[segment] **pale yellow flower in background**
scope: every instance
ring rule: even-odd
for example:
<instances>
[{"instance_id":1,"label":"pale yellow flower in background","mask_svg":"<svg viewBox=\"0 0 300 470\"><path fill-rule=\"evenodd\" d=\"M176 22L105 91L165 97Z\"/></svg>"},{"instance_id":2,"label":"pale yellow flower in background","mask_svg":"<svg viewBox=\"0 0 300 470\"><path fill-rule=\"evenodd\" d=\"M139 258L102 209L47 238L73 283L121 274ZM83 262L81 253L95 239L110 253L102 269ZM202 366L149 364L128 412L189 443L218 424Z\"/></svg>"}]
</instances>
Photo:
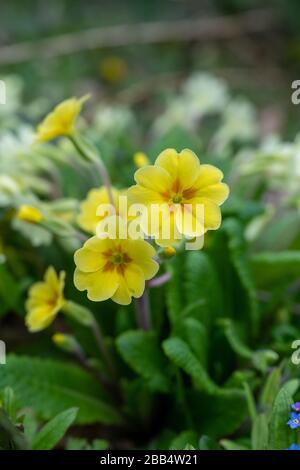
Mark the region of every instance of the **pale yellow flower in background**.
<instances>
[{"instance_id":1,"label":"pale yellow flower in background","mask_svg":"<svg viewBox=\"0 0 300 470\"><path fill-rule=\"evenodd\" d=\"M28 298L26 302L26 311L27 313L25 321L30 332L37 332L42 330L49 326L54 320L56 316L63 306L65 301L63 293L65 282L65 272L60 272L58 276L57 274L52 266L50 266L45 273L43 282L37 282L29 289Z\"/></svg>"},{"instance_id":2,"label":"pale yellow flower in background","mask_svg":"<svg viewBox=\"0 0 300 470\"><path fill-rule=\"evenodd\" d=\"M229 189L227 185L221 182L224 174L217 168L208 164L201 165L199 159L191 150L185 149L179 153L174 149L166 149L157 158L154 165L148 165L136 171L134 177L137 184L128 189L128 198L130 203L143 203L146 209L140 219L142 230L149 236L154 236L158 245L165 246L178 242L182 237L202 237L207 230L217 230L221 223L221 212L219 207L227 198L229 194ZM149 215L154 204L161 211L159 223L153 224ZM162 225L169 223L172 232L167 239L163 237ZM203 208L203 216L199 219L197 211L199 207ZM188 203L190 218L186 217L185 208Z\"/></svg>"},{"instance_id":3,"label":"pale yellow flower in background","mask_svg":"<svg viewBox=\"0 0 300 470\"><path fill-rule=\"evenodd\" d=\"M52 341L57 345L59 346L64 344L65 342L65 338L66 338L64 334L62 333L55 333L52 337Z\"/></svg>"},{"instance_id":4,"label":"pale yellow flower in background","mask_svg":"<svg viewBox=\"0 0 300 470\"><path fill-rule=\"evenodd\" d=\"M81 110L83 104L90 96L85 96L79 99L73 97L62 102L54 108L54 110L48 114L42 122L37 128L36 141L39 142L45 142L53 139L57 137L71 135L74 130L74 123Z\"/></svg>"},{"instance_id":5,"label":"pale yellow flower in background","mask_svg":"<svg viewBox=\"0 0 300 470\"><path fill-rule=\"evenodd\" d=\"M111 56L103 59L101 62L99 67L101 76L107 81L111 83L117 83L123 80L127 74L128 70L128 66L124 59L120 57L116 56Z\"/></svg>"},{"instance_id":6,"label":"pale yellow flower in background","mask_svg":"<svg viewBox=\"0 0 300 470\"><path fill-rule=\"evenodd\" d=\"M43 215L40 210L34 207L29 205L24 204L19 207L19 208L16 214L16 218L20 220L32 223L38 223L42 221L43 217Z\"/></svg>"},{"instance_id":7,"label":"pale yellow flower in background","mask_svg":"<svg viewBox=\"0 0 300 470\"><path fill-rule=\"evenodd\" d=\"M156 253L154 248L147 242L143 240L121 239L102 239L93 237L85 243L83 247L76 252L74 257L76 266L74 277L74 284L79 291L87 290L87 297L93 301L103 301L110 298L117 303L123 305L128 305L131 301L133 297L138 298L142 296L145 288L145 281L154 277L159 268L158 263L153 259Z\"/></svg>"},{"instance_id":8,"label":"pale yellow flower in background","mask_svg":"<svg viewBox=\"0 0 300 470\"><path fill-rule=\"evenodd\" d=\"M110 202L108 194L106 187L102 187L98 189L91 189L88 193L86 199L81 203L80 208L80 212L77 218L77 222L80 227L87 232L94 234L96 233L96 228L99 222L104 219L105 215L101 216L97 215L97 211L98 207L102 204L109 204ZM116 189L112 187L112 193L115 207L118 212L118 203L120 192Z\"/></svg>"},{"instance_id":9,"label":"pale yellow flower in background","mask_svg":"<svg viewBox=\"0 0 300 470\"><path fill-rule=\"evenodd\" d=\"M136 152L133 156L134 164L135 162L136 167L141 168L144 166L151 164L146 154L142 152Z\"/></svg>"}]
</instances>

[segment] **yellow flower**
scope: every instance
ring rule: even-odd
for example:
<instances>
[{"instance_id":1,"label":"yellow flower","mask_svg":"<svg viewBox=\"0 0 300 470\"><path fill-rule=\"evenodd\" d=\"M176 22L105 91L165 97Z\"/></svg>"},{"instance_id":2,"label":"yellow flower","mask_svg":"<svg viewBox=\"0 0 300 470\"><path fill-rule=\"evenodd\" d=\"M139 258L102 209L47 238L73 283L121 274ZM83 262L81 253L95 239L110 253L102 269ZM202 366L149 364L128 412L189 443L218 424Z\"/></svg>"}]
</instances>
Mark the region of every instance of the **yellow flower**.
<instances>
[{"instance_id":1,"label":"yellow flower","mask_svg":"<svg viewBox=\"0 0 300 470\"><path fill-rule=\"evenodd\" d=\"M142 168L142 167L150 164L149 160L145 153L141 152L136 152L133 157L134 162L135 164L138 168Z\"/></svg>"},{"instance_id":2,"label":"yellow flower","mask_svg":"<svg viewBox=\"0 0 300 470\"><path fill-rule=\"evenodd\" d=\"M26 309L27 313L25 322L30 332L36 332L45 329L53 321L65 302L63 293L65 282L65 272L60 272L58 276L52 266L47 269L44 277L44 281L36 283L30 288L28 298L26 302Z\"/></svg>"},{"instance_id":3,"label":"yellow flower","mask_svg":"<svg viewBox=\"0 0 300 470\"><path fill-rule=\"evenodd\" d=\"M127 64L122 58L115 56L104 58L100 64L100 73L103 78L109 82L113 83L117 83L121 81L125 77L127 73Z\"/></svg>"},{"instance_id":4,"label":"yellow flower","mask_svg":"<svg viewBox=\"0 0 300 470\"><path fill-rule=\"evenodd\" d=\"M52 341L58 346L60 346L64 344L66 340L66 335L65 335L62 333L55 333L52 337Z\"/></svg>"},{"instance_id":5,"label":"yellow flower","mask_svg":"<svg viewBox=\"0 0 300 470\"><path fill-rule=\"evenodd\" d=\"M83 104L88 98L88 96L85 96L80 99L72 98L65 100L55 107L53 111L49 113L39 126L38 125L36 139L39 142L43 142L48 141L57 137L69 135L73 133L74 129L74 124L75 120L80 112Z\"/></svg>"},{"instance_id":6,"label":"yellow flower","mask_svg":"<svg viewBox=\"0 0 300 470\"><path fill-rule=\"evenodd\" d=\"M78 225L84 230L92 234L96 234L96 228L99 222L104 219L105 215L103 216L97 216L97 208L102 204L109 204L110 202L108 195L107 189L104 187L97 189L93 189L89 191L86 199L81 203L80 208L80 212L78 216L77 221ZM118 205L119 191L112 187L112 192L114 203L117 211Z\"/></svg>"},{"instance_id":7,"label":"yellow flower","mask_svg":"<svg viewBox=\"0 0 300 470\"><path fill-rule=\"evenodd\" d=\"M23 221L34 223L39 223L43 218L43 216L41 212L36 208L29 205L24 204L20 206L16 215L17 218Z\"/></svg>"},{"instance_id":8,"label":"yellow flower","mask_svg":"<svg viewBox=\"0 0 300 470\"><path fill-rule=\"evenodd\" d=\"M136 171L135 176L136 185L128 189L128 196L130 203L139 203L144 205L146 209L140 219L141 227L146 234L155 237L158 244L162 246L167 246L176 242L184 236L189 238L200 237L208 230L217 230L221 223L221 212L219 206L227 199L229 192L228 186L221 182L224 174L217 168L209 164L200 165L199 159L191 150L185 149L178 153L173 149L167 149L160 154L153 165L143 167ZM154 217L149 216L153 204L158 210L160 215L157 223L152 223ZM162 226L169 225L171 230L169 237L165 239ZM199 218L199 207L203 210Z\"/></svg>"},{"instance_id":9,"label":"yellow flower","mask_svg":"<svg viewBox=\"0 0 300 470\"><path fill-rule=\"evenodd\" d=\"M83 247L76 252L74 257L76 266L74 277L74 283L77 289L81 291L86 290L88 298L93 301L102 301L112 298L112 300L122 305L128 305L131 301L133 297L138 298L142 296L145 286L145 280L148 280L155 276L159 267L157 262L153 258L155 255L155 250L150 244L143 240L121 239L101 239L96 237L92 237L85 243Z\"/></svg>"}]
</instances>

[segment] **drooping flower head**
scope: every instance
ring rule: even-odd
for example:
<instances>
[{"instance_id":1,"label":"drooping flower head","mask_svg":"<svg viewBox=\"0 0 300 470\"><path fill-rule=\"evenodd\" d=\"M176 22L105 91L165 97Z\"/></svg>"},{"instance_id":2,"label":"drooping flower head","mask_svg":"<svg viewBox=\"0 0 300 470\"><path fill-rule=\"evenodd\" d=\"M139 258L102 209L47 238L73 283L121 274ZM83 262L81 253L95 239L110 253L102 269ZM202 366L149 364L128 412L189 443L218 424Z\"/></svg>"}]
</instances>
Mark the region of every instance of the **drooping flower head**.
<instances>
[{"instance_id":1,"label":"drooping flower head","mask_svg":"<svg viewBox=\"0 0 300 470\"><path fill-rule=\"evenodd\" d=\"M288 422L287 423L290 427L290 428L294 429L300 427L300 414L295 412L293 412L290 414L290 418Z\"/></svg>"},{"instance_id":2,"label":"drooping flower head","mask_svg":"<svg viewBox=\"0 0 300 470\"><path fill-rule=\"evenodd\" d=\"M146 166L136 171L135 176L136 185L128 189L128 197L130 202L143 204L146 209L143 213L140 220L142 229L147 235L155 237L156 241L159 245L166 246L174 243L184 237L201 237L208 230L217 230L221 223L221 212L219 206L227 199L229 192L228 186L221 182L224 174L217 168L209 164L201 165L197 156L190 150L186 149L178 153L173 149L167 149L160 154L153 165ZM154 224L150 209L155 206L161 214ZM170 236L165 238L163 228L170 225ZM197 208L201 208L200 213Z\"/></svg>"},{"instance_id":3,"label":"drooping flower head","mask_svg":"<svg viewBox=\"0 0 300 470\"><path fill-rule=\"evenodd\" d=\"M61 272L57 274L51 265L47 270L44 277L44 281L35 283L29 290L28 298L26 302L26 309L27 313L26 318L26 324L30 332L37 332L44 329L50 325L55 318L57 314L61 309L64 303L64 297L63 293L65 282L65 272Z\"/></svg>"},{"instance_id":4,"label":"drooping flower head","mask_svg":"<svg viewBox=\"0 0 300 470\"><path fill-rule=\"evenodd\" d=\"M83 104L88 98L88 96L85 96L80 99L74 98L74 97L66 100L57 105L52 112L49 113L38 127L37 129L36 142L45 142L61 136L66 136L72 134L74 127L74 123L81 110Z\"/></svg>"},{"instance_id":5,"label":"drooping flower head","mask_svg":"<svg viewBox=\"0 0 300 470\"><path fill-rule=\"evenodd\" d=\"M98 189L95 188L90 190L85 200L81 203L80 208L80 212L78 216L77 221L78 225L84 230L92 234L95 234L98 223L106 216L104 215L101 216L97 215L97 211L98 207L102 204L109 204L110 202L107 190L105 187L102 187ZM118 213L118 205L120 192L117 189L113 188L111 190L116 210Z\"/></svg>"},{"instance_id":6,"label":"drooping flower head","mask_svg":"<svg viewBox=\"0 0 300 470\"><path fill-rule=\"evenodd\" d=\"M74 258L76 266L74 277L74 283L77 289L81 291L86 290L88 298L93 301L102 301L112 298L112 300L122 305L128 305L131 301L133 297L138 298L142 296L145 288L145 280L148 280L155 276L159 268L158 263L154 260L155 252L154 248L147 242L141 239L117 238L103 238L93 237L85 242L83 247L76 252Z\"/></svg>"}]
</instances>

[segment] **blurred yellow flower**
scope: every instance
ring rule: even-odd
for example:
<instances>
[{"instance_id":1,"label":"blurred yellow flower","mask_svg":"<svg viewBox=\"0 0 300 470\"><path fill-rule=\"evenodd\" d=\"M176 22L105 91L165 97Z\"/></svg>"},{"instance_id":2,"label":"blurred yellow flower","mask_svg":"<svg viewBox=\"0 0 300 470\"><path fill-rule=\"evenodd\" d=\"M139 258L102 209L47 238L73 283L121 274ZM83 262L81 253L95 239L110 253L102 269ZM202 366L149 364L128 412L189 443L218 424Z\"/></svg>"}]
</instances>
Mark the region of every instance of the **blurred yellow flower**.
<instances>
[{"instance_id":1,"label":"blurred yellow flower","mask_svg":"<svg viewBox=\"0 0 300 470\"><path fill-rule=\"evenodd\" d=\"M81 203L80 208L80 212L78 216L77 221L78 225L84 230L92 234L96 234L96 228L99 222L104 219L105 215L101 216L97 215L97 208L102 204L109 204L110 202L107 191L106 187L102 187L98 189L91 189L88 194L85 200ZM118 203L120 192L116 189L112 187L112 193L116 210L118 209Z\"/></svg>"},{"instance_id":2,"label":"blurred yellow flower","mask_svg":"<svg viewBox=\"0 0 300 470\"><path fill-rule=\"evenodd\" d=\"M113 240L108 238L102 239L96 237L92 237L85 243L83 247L76 252L74 257L76 266L74 277L74 284L79 291L87 290L87 297L93 301L103 301L110 298L117 303L123 305L128 305L131 301L133 297L138 298L142 296L145 288L145 280L148 280L155 276L159 268L158 264L153 258L156 254L154 248L144 240L120 239Z\"/></svg>"},{"instance_id":3,"label":"blurred yellow flower","mask_svg":"<svg viewBox=\"0 0 300 470\"><path fill-rule=\"evenodd\" d=\"M157 158L154 165L142 167L135 172L135 180L137 184L128 189L128 198L130 203L139 203L145 205L147 218L141 217L140 221L142 229L147 235L154 236L158 244L162 246L167 246L176 242L184 236L189 237L201 237L208 230L217 230L221 223L221 212L219 207L227 198L229 194L229 189L227 185L221 182L223 174L218 168L207 164L201 165L197 156L190 149L185 149L178 153L173 149L166 149ZM161 211L160 218L156 224L151 223L151 208L154 204ZM167 239L163 237L162 223L170 225L170 235ZM198 212L199 206L203 209L201 218ZM185 208L189 207L189 214Z\"/></svg>"},{"instance_id":4,"label":"blurred yellow flower","mask_svg":"<svg viewBox=\"0 0 300 470\"><path fill-rule=\"evenodd\" d=\"M73 98L65 100L55 107L53 111L49 113L38 127L37 129L36 142L44 142L48 141L57 137L69 135L73 134L74 128L74 122L81 110L83 103L87 100L89 96L85 96L79 99Z\"/></svg>"},{"instance_id":5,"label":"blurred yellow flower","mask_svg":"<svg viewBox=\"0 0 300 470\"><path fill-rule=\"evenodd\" d=\"M102 60L100 64L100 73L103 78L107 81L113 83L117 83L124 79L126 75L128 70L127 63L120 57L115 56L111 56Z\"/></svg>"},{"instance_id":6,"label":"blurred yellow flower","mask_svg":"<svg viewBox=\"0 0 300 470\"><path fill-rule=\"evenodd\" d=\"M142 168L142 167L150 164L149 160L146 154L142 152L137 152L133 155L133 159L135 164L138 168Z\"/></svg>"},{"instance_id":7,"label":"blurred yellow flower","mask_svg":"<svg viewBox=\"0 0 300 470\"><path fill-rule=\"evenodd\" d=\"M176 249L172 246L166 246L163 250L163 255L168 258L172 257L176 255Z\"/></svg>"},{"instance_id":8,"label":"blurred yellow flower","mask_svg":"<svg viewBox=\"0 0 300 470\"><path fill-rule=\"evenodd\" d=\"M29 205L24 204L19 207L19 208L17 212L16 217L20 220L33 223L39 223L43 218L43 216L41 212L36 208Z\"/></svg>"},{"instance_id":9,"label":"blurred yellow flower","mask_svg":"<svg viewBox=\"0 0 300 470\"><path fill-rule=\"evenodd\" d=\"M60 272L58 276L51 265L47 270L44 277L44 281L35 283L29 290L28 298L26 302L26 309L27 313L25 321L30 332L37 332L44 329L50 325L55 318L57 314L62 308L65 301L63 293L65 282L65 272Z\"/></svg>"}]
</instances>

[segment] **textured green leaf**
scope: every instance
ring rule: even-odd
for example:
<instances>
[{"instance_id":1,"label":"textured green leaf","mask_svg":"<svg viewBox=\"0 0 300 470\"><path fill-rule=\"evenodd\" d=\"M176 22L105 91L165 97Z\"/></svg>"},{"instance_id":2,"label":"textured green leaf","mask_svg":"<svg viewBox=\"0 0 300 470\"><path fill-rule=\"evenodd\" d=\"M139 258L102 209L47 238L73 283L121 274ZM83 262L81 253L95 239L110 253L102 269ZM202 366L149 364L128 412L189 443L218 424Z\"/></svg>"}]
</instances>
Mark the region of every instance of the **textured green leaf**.
<instances>
[{"instance_id":1,"label":"textured green leaf","mask_svg":"<svg viewBox=\"0 0 300 470\"><path fill-rule=\"evenodd\" d=\"M218 390L217 386L210 378L205 370L202 365L192 352L188 345L181 339L176 337L174 337L163 341L163 347L164 351L167 356L176 366L180 368L193 379L193 382L196 388L204 390L208 392L212 393Z\"/></svg>"},{"instance_id":2,"label":"textured green leaf","mask_svg":"<svg viewBox=\"0 0 300 470\"><path fill-rule=\"evenodd\" d=\"M300 269L300 251L285 251L281 252L264 252L251 256L251 265L255 280L256 285L260 288L272 287L275 283L281 283L285 280L290 283L295 279L299 277Z\"/></svg>"},{"instance_id":3,"label":"textured green leaf","mask_svg":"<svg viewBox=\"0 0 300 470\"><path fill-rule=\"evenodd\" d=\"M1 368L0 381L0 388L7 386L12 387L15 393L16 399L20 407L32 407L41 418L47 420L52 418L61 411L71 407L78 406L79 410L77 418L77 422L81 424L85 424L97 422L102 422L108 424L113 424L119 422L119 416L105 398L101 386L89 374L77 366L52 360L46 360L32 357L9 355L6 366Z\"/></svg>"},{"instance_id":4,"label":"textured green leaf","mask_svg":"<svg viewBox=\"0 0 300 470\"><path fill-rule=\"evenodd\" d=\"M168 366L167 362L159 345L156 337L153 332L147 332L139 330L134 330L132 331L127 331L118 337L116 343L119 353L128 365L137 373L147 380L152 388L161 391L165 392L169 389Z\"/></svg>"},{"instance_id":5,"label":"textured green leaf","mask_svg":"<svg viewBox=\"0 0 300 470\"><path fill-rule=\"evenodd\" d=\"M53 449L62 438L65 434L68 429L74 421L76 417L78 412L78 408L71 408L60 413L47 423L43 427L36 435L33 440L32 445L32 450L48 450Z\"/></svg>"},{"instance_id":6,"label":"textured green leaf","mask_svg":"<svg viewBox=\"0 0 300 470\"><path fill-rule=\"evenodd\" d=\"M268 446L268 422L266 414L262 414L257 416L253 423L252 427L251 438L252 449L255 450L267 450Z\"/></svg>"},{"instance_id":7,"label":"textured green leaf","mask_svg":"<svg viewBox=\"0 0 300 470\"><path fill-rule=\"evenodd\" d=\"M186 302L188 306L197 302L199 302L198 308L193 311L193 316L199 320L207 327L211 326L215 318L221 314L222 308L222 293L218 279L213 265L208 255L201 251L191 251L186 253L185 266L185 281L184 285Z\"/></svg>"},{"instance_id":8,"label":"textured green leaf","mask_svg":"<svg viewBox=\"0 0 300 470\"><path fill-rule=\"evenodd\" d=\"M177 436L172 441L170 445L169 450L185 450L188 445L195 446L197 446L198 437L196 432L189 430L188 431L184 431L182 432Z\"/></svg>"},{"instance_id":9,"label":"textured green leaf","mask_svg":"<svg viewBox=\"0 0 300 470\"><path fill-rule=\"evenodd\" d=\"M291 409L292 399L292 395L290 392L294 390L294 384L287 383L280 389L275 399L273 407L270 418L269 448L269 450L282 450L289 447L293 443L295 439L294 433L287 424L289 417Z\"/></svg>"},{"instance_id":10,"label":"textured green leaf","mask_svg":"<svg viewBox=\"0 0 300 470\"><path fill-rule=\"evenodd\" d=\"M266 406L272 406L273 403L276 396L278 392L280 383L281 375L281 371L279 367L273 369L271 373L268 376L262 392L260 401L261 405Z\"/></svg>"},{"instance_id":11,"label":"textured green leaf","mask_svg":"<svg viewBox=\"0 0 300 470\"><path fill-rule=\"evenodd\" d=\"M222 230L227 234L228 240L228 245L231 261L237 273L244 291L247 295L250 325L253 333L257 332L259 320L259 313L255 285L250 268L250 264L246 252L245 240L244 240L241 226L237 220L232 218L225 220L222 226Z\"/></svg>"}]
</instances>

